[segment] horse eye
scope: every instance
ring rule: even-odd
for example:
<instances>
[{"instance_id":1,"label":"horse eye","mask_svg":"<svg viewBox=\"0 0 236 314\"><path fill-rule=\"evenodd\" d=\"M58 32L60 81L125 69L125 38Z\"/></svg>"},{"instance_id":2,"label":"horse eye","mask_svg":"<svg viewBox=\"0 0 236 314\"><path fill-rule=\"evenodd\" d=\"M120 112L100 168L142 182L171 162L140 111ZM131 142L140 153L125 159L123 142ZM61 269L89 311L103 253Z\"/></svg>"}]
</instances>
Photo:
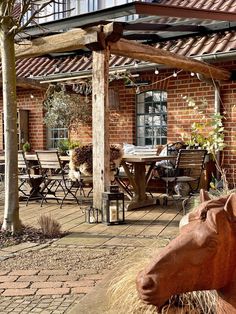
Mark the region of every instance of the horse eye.
<instances>
[{"instance_id":1,"label":"horse eye","mask_svg":"<svg viewBox=\"0 0 236 314\"><path fill-rule=\"evenodd\" d=\"M211 240L207 241L207 247L210 249L216 249L217 247L217 240L213 239L209 239Z\"/></svg>"}]
</instances>

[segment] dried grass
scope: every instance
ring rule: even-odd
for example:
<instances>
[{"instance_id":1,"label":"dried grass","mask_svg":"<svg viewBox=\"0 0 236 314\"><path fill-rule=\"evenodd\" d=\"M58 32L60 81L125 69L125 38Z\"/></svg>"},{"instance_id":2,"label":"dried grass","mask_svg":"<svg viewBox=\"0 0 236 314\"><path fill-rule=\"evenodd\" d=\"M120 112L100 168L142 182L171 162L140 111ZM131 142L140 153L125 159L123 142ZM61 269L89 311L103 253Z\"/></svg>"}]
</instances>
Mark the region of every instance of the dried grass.
<instances>
[{"instance_id":1,"label":"dried grass","mask_svg":"<svg viewBox=\"0 0 236 314\"><path fill-rule=\"evenodd\" d=\"M58 222L50 216L45 215L41 215L39 219L38 220L38 224L39 224L43 234L48 237L54 238L52 237L58 237L61 233L61 226L59 222Z\"/></svg>"},{"instance_id":2,"label":"dried grass","mask_svg":"<svg viewBox=\"0 0 236 314\"><path fill-rule=\"evenodd\" d=\"M144 268L146 264L150 262L150 255L154 255L151 250L146 249L143 253L144 258L139 258L138 261L135 255L133 260L129 260L129 264L123 267L112 281L107 292L109 299L109 311L106 313L133 314L149 314L158 313L162 314L166 313L170 314L173 313L184 314L188 313L203 314L211 314L216 313L217 295L216 291L201 291L185 293L181 295L172 297L168 300L167 305L164 306L160 312L158 312L155 306L145 304L139 299L136 287L136 278L138 273Z\"/></svg>"}]
</instances>

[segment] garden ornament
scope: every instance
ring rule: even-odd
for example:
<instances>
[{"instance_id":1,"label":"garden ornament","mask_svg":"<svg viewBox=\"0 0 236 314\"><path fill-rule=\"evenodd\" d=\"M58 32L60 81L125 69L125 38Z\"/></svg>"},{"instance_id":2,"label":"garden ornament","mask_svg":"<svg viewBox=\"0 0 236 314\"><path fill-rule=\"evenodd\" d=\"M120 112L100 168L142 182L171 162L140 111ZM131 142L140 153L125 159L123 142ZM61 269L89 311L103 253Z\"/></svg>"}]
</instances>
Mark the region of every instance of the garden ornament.
<instances>
[{"instance_id":1,"label":"garden ornament","mask_svg":"<svg viewBox=\"0 0 236 314\"><path fill-rule=\"evenodd\" d=\"M140 298L146 303L155 305L159 311L168 299L173 295L194 291L203 290L216 290L219 297L218 313L232 314L236 312L236 193L215 199L210 199L206 191L201 191L201 203L193 212L188 215L188 223L181 227L180 234L163 249L137 277L137 288Z\"/></svg>"}]
</instances>

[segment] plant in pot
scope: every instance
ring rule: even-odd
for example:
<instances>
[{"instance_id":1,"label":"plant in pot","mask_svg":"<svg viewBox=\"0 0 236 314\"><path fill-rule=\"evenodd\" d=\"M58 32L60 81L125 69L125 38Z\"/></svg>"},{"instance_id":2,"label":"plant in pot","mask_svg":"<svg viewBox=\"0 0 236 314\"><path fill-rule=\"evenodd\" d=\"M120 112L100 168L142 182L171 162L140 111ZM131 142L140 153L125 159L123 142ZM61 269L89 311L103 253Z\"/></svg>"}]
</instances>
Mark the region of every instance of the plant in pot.
<instances>
[{"instance_id":1,"label":"plant in pot","mask_svg":"<svg viewBox=\"0 0 236 314\"><path fill-rule=\"evenodd\" d=\"M81 146L79 145L81 145L79 141L72 140L68 139L63 139L58 142L58 148L60 155L64 155L64 156L69 154L71 152L69 151L73 151L76 148Z\"/></svg>"},{"instance_id":2,"label":"plant in pot","mask_svg":"<svg viewBox=\"0 0 236 314\"><path fill-rule=\"evenodd\" d=\"M29 142L28 141L24 143L22 147L23 151L26 153L30 152L31 148L31 146Z\"/></svg>"},{"instance_id":3,"label":"plant in pot","mask_svg":"<svg viewBox=\"0 0 236 314\"><path fill-rule=\"evenodd\" d=\"M64 156L68 154L69 146L69 140L67 139L62 139L58 141L58 150L60 155L63 156Z\"/></svg>"}]
</instances>

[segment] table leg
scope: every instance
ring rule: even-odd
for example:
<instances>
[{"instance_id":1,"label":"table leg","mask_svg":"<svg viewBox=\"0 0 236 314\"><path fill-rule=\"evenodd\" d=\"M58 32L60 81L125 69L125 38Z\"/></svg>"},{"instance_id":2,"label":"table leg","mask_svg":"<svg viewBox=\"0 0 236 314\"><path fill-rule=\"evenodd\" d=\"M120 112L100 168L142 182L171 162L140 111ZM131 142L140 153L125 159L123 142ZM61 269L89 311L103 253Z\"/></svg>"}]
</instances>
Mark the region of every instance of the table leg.
<instances>
[{"instance_id":1,"label":"table leg","mask_svg":"<svg viewBox=\"0 0 236 314\"><path fill-rule=\"evenodd\" d=\"M156 199L148 196L146 193L146 189L148 182L150 178L150 174L149 176L150 171L149 170L146 176L146 168L145 163L134 163L134 174L133 179L135 183L134 186L134 192L135 194L131 201L127 206L127 210L130 210L139 208L151 205L156 204ZM152 166L153 165L149 166L152 167Z\"/></svg>"}]
</instances>

